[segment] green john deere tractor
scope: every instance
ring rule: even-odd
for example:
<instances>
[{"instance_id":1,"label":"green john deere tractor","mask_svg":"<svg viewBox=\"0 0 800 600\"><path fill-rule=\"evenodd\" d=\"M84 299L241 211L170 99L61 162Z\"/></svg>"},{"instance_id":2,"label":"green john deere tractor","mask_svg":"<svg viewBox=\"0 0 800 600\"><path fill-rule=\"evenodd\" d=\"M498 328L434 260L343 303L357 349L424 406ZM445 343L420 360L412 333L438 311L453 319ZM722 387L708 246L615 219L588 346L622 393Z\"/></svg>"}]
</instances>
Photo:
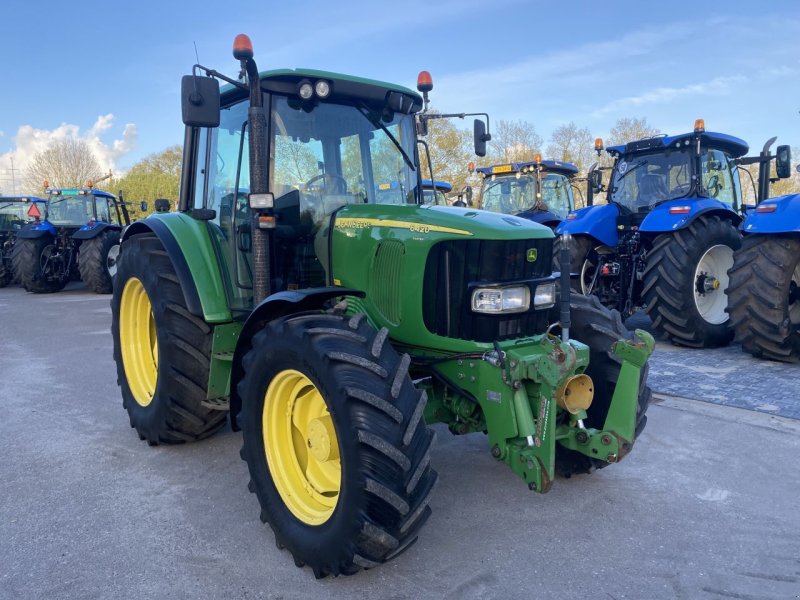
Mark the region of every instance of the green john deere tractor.
<instances>
[{"instance_id":1,"label":"green john deere tractor","mask_svg":"<svg viewBox=\"0 0 800 600\"><path fill-rule=\"evenodd\" d=\"M548 228L514 217L463 208L423 206L417 139L422 98L406 87L310 69L258 72L247 36L238 36L234 46L246 84L199 66L181 82L186 131L179 212L154 215L132 224L124 233L112 300L114 352L123 401L133 427L149 444L195 442L221 429L229 413L233 430L241 428L250 484L279 547L290 550L297 566L309 565L317 577L352 573L389 561L412 543L431 512L428 500L438 476L431 465L432 423L444 423L454 434L486 433L492 457L510 467L533 491L547 492L557 473L588 472L624 458L644 424L649 392L644 380L653 338L643 332L628 333L617 315L592 298L561 296L550 268L554 234ZM376 204L376 182L399 181L408 204ZM476 154L485 153L486 125L476 122ZM230 83L220 92L218 78Z\"/></svg>"}]
</instances>

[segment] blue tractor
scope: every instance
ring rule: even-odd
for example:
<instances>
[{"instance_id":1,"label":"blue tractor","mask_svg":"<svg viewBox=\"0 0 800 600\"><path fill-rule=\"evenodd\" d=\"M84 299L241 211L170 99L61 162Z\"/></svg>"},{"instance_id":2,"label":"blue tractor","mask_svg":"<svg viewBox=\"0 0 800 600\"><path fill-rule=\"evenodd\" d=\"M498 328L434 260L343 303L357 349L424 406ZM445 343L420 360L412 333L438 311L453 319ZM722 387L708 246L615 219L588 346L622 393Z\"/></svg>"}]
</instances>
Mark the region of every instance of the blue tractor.
<instances>
[{"instance_id":1,"label":"blue tractor","mask_svg":"<svg viewBox=\"0 0 800 600\"><path fill-rule=\"evenodd\" d=\"M438 180L422 179L423 195L423 203L426 204L446 206L450 205L445 195L452 191L452 184Z\"/></svg>"},{"instance_id":2,"label":"blue tractor","mask_svg":"<svg viewBox=\"0 0 800 600\"><path fill-rule=\"evenodd\" d=\"M769 160L776 157L776 172L779 179L790 175L790 150L788 146L779 146L775 157L767 156L760 166L758 205L748 212L743 224L744 240L742 246L734 255L734 264L729 273L730 283L728 290L729 305L728 309L737 338L744 350L758 357L785 362L800 362L800 194L793 194L767 199L765 192L769 184Z\"/></svg>"},{"instance_id":3,"label":"blue tractor","mask_svg":"<svg viewBox=\"0 0 800 600\"><path fill-rule=\"evenodd\" d=\"M518 216L554 228L574 209L572 182L579 170L572 163L544 160L537 153L533 161L502 164L475 169L483 177L480 194L479 207L485 210Z\"/></svg>"},{"instance_id":4,"label":"blue tractor","mask_svg":"<svg viewBox=\"0 0 800 600\"><path fill-rule=\"evenodd\" d=\"M0 287L4 287L10 284L14 279L11 258L12 251L19 231L29 223L38 221L46 211L46 203L44 199L33 197L24 197L15 196L11 197L0 197Z\"/></svg>"},{"instance_id":5,"label":"blue tractor","mask_svg":"<svg viewBox=\"0 0 800 600\"><path fill-rule=\"evenodd\" d=\"M606 191L607 204L590 206L571 212L557 228L557 248L566 243L570 246L573 285L582 293L597 295L604 305L620 310L624 318L643 307L652 320L654 328L675 344L690 347L713 347L727 344L733 337L727 307L728 270L733 266L733 254L741 245L741 187L737 168L748 149L747 142L729 135L705 131L704 120L698 119L692 132L671 136L657 136L607 148L607 152L614 160L609 183L604 188L600 169L589 173L590 205L596 192ZM603 148L601 139L594 145L599 154Z\"/></svg>"},{"instance_id":6,"label":"blue tractor","mask_svg":"<svg viewBox=\"0 0 800 600\"><path fill-rule=\"evenodd\" d=\"M97 293L111 293L119 249L119 240L122 229L130 223L125 202L108 192L94 189L91 185L85 188L59 189L47 189L47 218L27 225L18 232L11 259L14 273L27 291L35 293L49 293L61 290L70 279L82 279L90 289Z\"/></svg>"}]
</instances>

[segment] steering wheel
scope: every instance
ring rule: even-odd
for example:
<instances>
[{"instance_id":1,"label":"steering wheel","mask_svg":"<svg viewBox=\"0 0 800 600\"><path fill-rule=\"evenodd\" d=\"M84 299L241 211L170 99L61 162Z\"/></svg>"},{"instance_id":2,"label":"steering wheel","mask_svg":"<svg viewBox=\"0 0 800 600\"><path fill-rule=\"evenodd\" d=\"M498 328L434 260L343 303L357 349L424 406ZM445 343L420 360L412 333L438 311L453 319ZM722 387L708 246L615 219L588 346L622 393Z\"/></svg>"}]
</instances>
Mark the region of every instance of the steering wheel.
<instances>
[{"instance_id":1,"label":"steering wheel","mask_svg":"<svg viewBox=\"0 0 800 600\"><path fill-rule=\"evenodd\" d=\"M669 195L670 198L674 198L686 195L690 191L690 187L691 187L689 183L681 183L675 187L670 190Z\"/></svg>"},{"instance_id":2,"label":"steering wheel","mask_svg":"<svg viewBox=\"0 0 800 600\"><path fill-rule=\"evenodd\" d=\"M327 191L329 187L333 189L335 193L343 194L347 193L347 184L345 179L339 175L331 174L321 174L313 177L304 184L304 188L308 189L316 182L320 180L324 180L324 183L318 187L323 188ZM329 186L329 182L336 182L331 184Z\"/></svg>"}]
</instances>

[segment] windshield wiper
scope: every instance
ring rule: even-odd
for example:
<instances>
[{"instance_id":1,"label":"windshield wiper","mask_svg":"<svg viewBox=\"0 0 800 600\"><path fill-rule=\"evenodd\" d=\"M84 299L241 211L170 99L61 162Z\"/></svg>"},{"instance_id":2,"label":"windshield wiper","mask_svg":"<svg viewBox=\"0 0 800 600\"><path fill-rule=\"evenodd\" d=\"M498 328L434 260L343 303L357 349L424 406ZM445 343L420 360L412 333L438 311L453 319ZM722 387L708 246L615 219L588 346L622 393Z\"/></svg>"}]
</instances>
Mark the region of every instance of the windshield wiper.
<instances>
[{"instance_id":1,"label":"windshield wiper","mask_svg":"<svg viewBox=\"0 0 800 600\"><path fill-rule=\"evenodd\" d=\"M13 202L12 202L4 205L0 206L0 210L7 208L17 203Z\"/></svg>"},{"instance_id":2,"label":"windshield wiper","mask_svg":"<svg viewBox=\"0 0 800 600\"><path fill-rule=\"evenodd\" d=\"M376 120L372 117L370 112L364 106L359 106L358 109L361 113L372 125L380 128L392 142L399 151L407 164L413 171L417 171L413 163L398 141L379 119Z\"/></svg>"},{"instance_id":3,"label":"windshield wiper","mask_svg":"<svg viewBox=\"0 0 800 600\"><path fill-rule=\"evenodd\" d=\"M645 159L643 160L627 170L626 172L621 175L615 180L615 184L612 193L614 193L618 188L617 184L631 173L640 167L648 164L648 160Z\"/></svg>"}]
</instances>

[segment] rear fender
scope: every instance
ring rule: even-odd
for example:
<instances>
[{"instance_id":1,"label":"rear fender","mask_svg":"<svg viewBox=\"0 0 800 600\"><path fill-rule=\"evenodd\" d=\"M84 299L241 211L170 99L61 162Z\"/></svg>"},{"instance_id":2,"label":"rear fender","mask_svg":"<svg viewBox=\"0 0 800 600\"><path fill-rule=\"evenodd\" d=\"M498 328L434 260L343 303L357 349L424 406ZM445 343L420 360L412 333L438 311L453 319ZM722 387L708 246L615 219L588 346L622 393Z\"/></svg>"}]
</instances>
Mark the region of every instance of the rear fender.
<instances>
[{"instance_id":1,"label":"rear fender","mask_svg":"<svg viewBox=\"0 0 800 600\"><path fill-rule=\"evenodd\" d=\"M614 204L607 204L587 207L572 211L567 216L554 230L557 235L568 233L572 235L584 235L589 236L608 246L615 247L618 243L617 221L619 214L619 208Z\"/></svg>"},{"instance_id":2,"label":"rear fender","mask_svg":"<svg viewBox=\"0 0 800 600\"><path fill-rule=\"evenodd\" d=\"M90 225L88 222L72 235L72 238L78 240L85 240L92 239L107 231L112 231L121 232L122 228L121 226L109 223L99 221Z\"/></svg>"},{"instance_id":3,"label":"rear fender","mask_svg":"<svg viewBox=\"0 0 800 600\"><path fill-rule=\"evenodd\" d=\"M682 229L687 227L702 215L716 214L738 226L742 219L730 206L720 201L708 198L687 198L671 200L658 205L646 216L639 228L640 232L651 233L663 233ZM669 210L676 209L687 206L690 212L681 214L673 214Z\"/></svg>"},{"instance_id":4,"label":"rear fender","mask_svg":"<svg viewBox=\"0 0 800 600\"><path fill-rule=\"evenodd\" d=\"M766 207L776 206L773 212L757 212L753 210L748 211L742 230L748 234L767 234L800 233L800 194L792 194L768 199L762 202L759 206Z\"/></svg>"},{"instance_id":5,"label":"rear fender","mask_svg":"<svg viewBox=\"0 0 800 600\"><path fill-rule=\"evenodd\" d=\"M36 239L46 235L57 236L57 229L49 222L45 220L37 223L31 223L25 226L16 233L18 239Z\"/></svg>"},{"instance_id":6,"label":"rear fender","mask_svg":"<svg viewBox=\"0 0 800 600\"><path fill-rule=\"evenodd\" d=\"M242 329L237 342L233 357L230 381L230 397L229 406L232 430L238 431L237 417L241 409L241 400L238 395L237 386L243 375L241 364L245 354L250 350L252 337L264 327L266 323L283 316L322 309L329 300L342 296L353 296L361 298L365 297L365 293L358 290L341 287L325 287L275 293L266 298L251 312Z\"/></svg>"},{"instance_id":7,"label":"rear fender","mask_svg":"<svg viewBox=\"0 0 800 600\"><path fill-rule=\"evenodd\" d=\"M151 216L130 225L125 231L122 238L122 247L124 252L124 241L135 235L150 232L156 235L164 247L176 271L184 296L188 310L193 314L212 324L230 322L232 318L216 256L206 224L181 213L164 213Z\"/></svg>"}]
</instances>

